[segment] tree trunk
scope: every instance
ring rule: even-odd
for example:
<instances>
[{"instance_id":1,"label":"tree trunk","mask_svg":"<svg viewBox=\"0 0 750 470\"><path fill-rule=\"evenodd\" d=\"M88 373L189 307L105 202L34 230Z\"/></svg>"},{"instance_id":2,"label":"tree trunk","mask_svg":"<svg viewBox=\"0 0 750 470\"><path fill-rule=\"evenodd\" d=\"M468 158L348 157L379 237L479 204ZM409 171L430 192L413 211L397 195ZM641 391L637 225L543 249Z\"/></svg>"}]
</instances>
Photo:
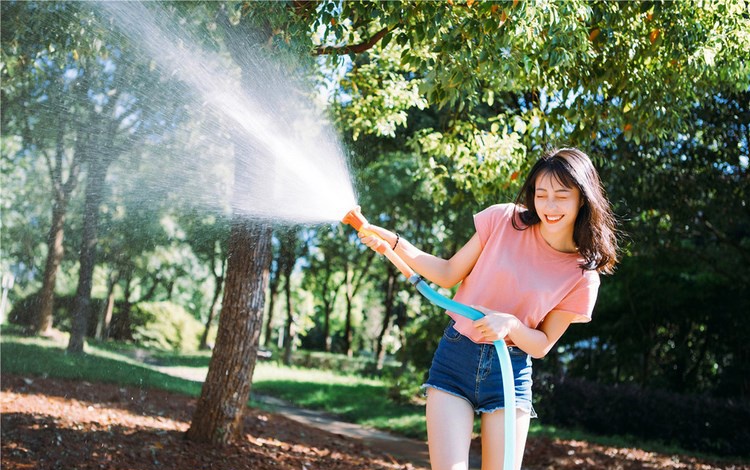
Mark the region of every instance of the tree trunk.
<instances>
[{"instance_id":1,"label":"tree trunk","mask_svg":"<svg viewBox=\"0 0 750 470\"><path fill-rule=\"evenodd\" d=\"M119 273L113 272L109 275L107 290L107 300L103 310L99 316L99 321L98 319L95 337L98 340L103 340L109 337L110 325L111 324L115 300L115 295L114 291L116 285L119 280Z\"/></svg>"},{"instance_id":2,"label":"tree trunk","mask_svg":"<svg viewBox=\"0 0 750 470\"><path fill-rule=\"evenodd\" d=\"M284 232L279 235L280 242L279 271L284 277L285 281L284 288L284 292L286 299L286 317L284 329L284 349L283 362L287 365L291 365L291 357L296 336L295 324L293 311L292 290L292 277L293 269L297 259L298 241L298 232L294 227Z\"/></svg>"},{"instance_id":3,"label":"tree trunk","mask_svg":"<svg viewBox=\"0 0 750 470\"><path fill-rule=\"evenodd\" d=\"M328 300L324 298L323 302L324 312L324 323L323 327L324 341L324 348L325 352L331 352L332 346L332 338L330 332L330 321L332 306Z\"/></svg>"},{"instance_id":4,"label":"tree trunk","mask_svg":"<svg viewBox=\"0 0 750 470\"><path fill-rule=\"evenodd\" d=\"M87 176L84 210L84 221L79 262L79 279L73 309L71 331L67 351L71 353L83 353L86 335L90 313L91 295L96 258L96 251L98 234L99 208L102 202L108 164L105 156L92 157L89 161L89 170Z\"/></svg>"},{"instance_id":5,"label":"tree trunk","mask_svg":"<svg viewBox=\"0 0 750 470\"><path fill-rule=\"evenodd\" d=\"M286 365L291 365L291 358L296 335L293 312L291 295L291 271L286 274L285 292L286 302L286 317L284 333L284 348L283 363Z\"/></svg>"},{"instance_id":6,"label":"tree trunk","mask_svg":"<svg viewBox=\"0 0 750 470\"><path fill-rule=\"evenodd\" d=\"M383 345L383 341L389 329L393 311L394 301L396 286L395 287L397 275L393 266L389 264L387 268L388 274L386 284L386 292L384 310L384 316L381 329L377 339L376 350L377 363L376 368L379 371L383 369L385 358L385 349Z\"/></svg>"},{"instance_id":7,"label":"tree trunk","mask_svg":"<svg viewBox=\"0 0 750 470\"><path fill-rule=\"evenodd\" d=\"M219 296L221 295L225 274L225 263L222 258L220 269L220 274L216 274L215 267L212 269L215 279L215 289L209 311L209 315L205 325L204 331L201 337L199 349L204 350L209 348L207 342L210 328L212 324L216 314Z\"/></svg>"},{"instance_id":8,"label":"tree trunk","mask_svg":"<svg viewBox=\"0 0 750 470\"><path fill-rule=\"evenodd\" d=\"M269 279L270 286L269 287L270 292L269 295L269 302L267 310L268 311L266 319L265 334L263 344L266 349L270 349L272 342L272 327L273 315L276 299L278 295L279 277L278 261L277 261L275 272L270 274Z\"/></svg>"},{"instance_id":9,"label":"tree trunk","mask_svg":"<svg viewBox=\"0 0 750 470\"><path fill-rule=\"evenodd\" d=\"M353 357L353 349L352 342L353 344L352 314L352 297L347 291L346 301L345 324L344 340L345 342L345 349L347 357Z\"/></svg>"},{"instance_id":10,"label":"tree trunk","mask_svg":"<svg viewBox=\"0 0 750 470\"><path fill-rule=\"evenodd\" d=\"M226 281L216 346L211 359L208 372L187 437L191 440L219 445L231 442L240 436L242 417L249 395L257 354L259 337L263 315L264 294L268 278L268 273L271 257L271 228L263 225L251 225L235 218L231 234Z\"/></svg>"},{"instance_id":11,"label":"tree trunk","mask_svg":"<svg viewBox=\"0 0 750 470\"><path fill-rule=\"evenodd\" d=\"M48 159L49 168L54 199L50 228L47 239L48 250L40 296L39 308L35 313L33 327L35 334L46 335L52 330L54 306L54 295L57 273L64 254L64 225L68 202L73 191L77 184L79 163L84 139L80 138L76 147L75 157L70 169L67 181L63 181L63 166L64 142L66 126L61 122L56 138L56 146L54 164Z\"/></svg>"},{"instance_id":12,"label":"tree trunk","mask_svg":"<svg viewBox=\"0 0 750 470\"><path fill-rule=\"evenodd\" d=\"M47 240L48 251L43 278L43 282L40 294L40 300L39 309L36 314L33 327L35 334L44 335L48 334L52 328L54 304L54 294L57 272L64 254L63 242L64 236L65 208L62 202L56 202L52 215L52 221Z\"/></svg>"},{"instance_id":13,"label":"tree trunk","mask_svg":"<svg viewBox=\"0 0 750 470\"><path fill-rule=\"evenodd\" d=\"M346 313L345 322L345 349L348 357L353 357L353 337L352 314L353 302L354 298L362 284L366 273L375 258L374 253L367 255L364 266L360 268L355 264L353 268L348 260L344 265L345 277ZM359 268L357 272L354 271Z\"/></svg>"},{"instance_id":14,"label":"tree trunk","mask_svg":"<svg viewBox=\"0 0 750 470\"><path fill-rule=\"evenodd\" d=\"M329 260L327 263L325 271L325 276L323 284L323 289L321 294L324 312L323 311L324 317L323 332L324 338L324 350L327 352L331 352L332 348L332 338L330 328L330 321L332 312L339 290L340 286L336 285L331 288L332 268Z\"/></svg>"},{"instance_id":15,"label":"tree trunk","mask_svg":"<svg viewBox=\"0 0 750 470\"><path fill-rule=\"evenodd\" d=\"M124 283L123 294L123 301L121 306L118 310L118 313L113 322L110 329L110 337L114 339L125 340L132 340L132 335L131 320L130 316L132 304L131 299L131 283L133 274L131 268L124 274L123 285Z\"/></svg>"}]
</instances>

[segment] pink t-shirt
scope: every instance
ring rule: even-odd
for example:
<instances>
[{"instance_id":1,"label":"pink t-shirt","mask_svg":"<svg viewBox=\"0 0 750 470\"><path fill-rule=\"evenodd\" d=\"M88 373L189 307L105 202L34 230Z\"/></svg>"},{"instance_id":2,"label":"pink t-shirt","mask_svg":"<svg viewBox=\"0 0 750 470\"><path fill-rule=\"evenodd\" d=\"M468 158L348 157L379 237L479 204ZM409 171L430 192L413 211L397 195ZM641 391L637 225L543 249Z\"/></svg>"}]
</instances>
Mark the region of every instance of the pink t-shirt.
<instances>
[{"instance_id":1,"label":"pink t-shirt","mask_svg":"<svg viewBox=\"0 0 750 470\"><path fill-rule=\"evenodd\" d=\"M565 253L557 251L547 244L540 233L540 223L523 230L517 230L512 226L515 204L501 204L491 206L474 216L475 226L482 245L482 251L473 269L460 285L454 299L466 305L480 305L496 311L513 314L530 328L536 328L550 311L559 310L577 314L573 322L590 322L600 282L598 272L580 269L581 257L576 253ZM481 336L472 326L472 320L452 312L446 312L456 321L455 329L478 344ZM519 228L524 225L518 220Z\"/></svg>"}]
</instances>

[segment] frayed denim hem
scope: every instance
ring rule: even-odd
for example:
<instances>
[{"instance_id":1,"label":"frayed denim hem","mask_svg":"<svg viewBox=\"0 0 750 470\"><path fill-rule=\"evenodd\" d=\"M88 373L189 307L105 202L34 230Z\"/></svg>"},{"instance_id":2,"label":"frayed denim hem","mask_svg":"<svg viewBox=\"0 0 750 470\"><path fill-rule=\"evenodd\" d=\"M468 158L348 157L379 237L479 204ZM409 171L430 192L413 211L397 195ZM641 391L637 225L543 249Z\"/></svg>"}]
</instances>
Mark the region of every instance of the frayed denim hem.
<instances>
[{"instance_id":1,"label":"frayed denim hem","mask_svg":"<svg viewBox=\"0 0 750 470\"><path fill-rule=\"evenodd\" d=\"M474 411L477 416L484 413L491 413L505 408L502 406L490 409L483 409L485 408L476 409L469 399L459 393L427 383L421 385L421 388L425 397L426 397L428 388L432 388L452 395L467 401ZM530 414L530 419L539 418L533 406L528 403L521 404L517 403L517 409Z\"/></svg>"},{"instance_id":2,"label":"frayed denim hem","mask_svg":"<svg viewBox=\"0 0 750 470\"><path fill-rule=\"evenodd\" d=\"M525 404L517 404L516 409L530 414L530 418L533 419L538 417L533 405ZM474 411L478 415L482 413L488 413L486 414L492 413L496 411L504 409L504 406L498 407L491 409L478 409Z\"/></svg>"},{"instance_id":3,"label":"frayed denim hem","mask_svg":"<svg viewBox=\"0 0 750 470\"><path fill-rule=\"evenodd\" d=\"M459 393L440 387L431 384L425 383L421 387L424 391L423 396L427 397L427 389L432 388L449 394L465 400L474 410L474 406L469 399Z\"/></svg>"}]
</instances>

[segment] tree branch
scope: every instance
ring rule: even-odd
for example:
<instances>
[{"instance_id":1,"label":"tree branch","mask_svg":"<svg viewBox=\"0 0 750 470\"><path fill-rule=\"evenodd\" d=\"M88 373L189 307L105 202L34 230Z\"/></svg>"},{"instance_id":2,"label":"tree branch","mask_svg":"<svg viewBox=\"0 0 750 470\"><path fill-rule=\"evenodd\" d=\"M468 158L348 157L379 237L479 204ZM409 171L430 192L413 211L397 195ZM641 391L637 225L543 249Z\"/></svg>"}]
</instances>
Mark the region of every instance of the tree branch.
<instances>
[{"instance_id":1,"label":"tree branch","mask_svg":"<svg viewBox=\"0 0 750 470\"><path fill-rule=\"evenodd\" d=\"M387 34L396 29L397 26L393 26L392 28L384 27L368 40L362 43L338 47L330 46L319 47L315 52L315 55L340 54L360 53L370 49L376 44Z\"/></svg>"},{"instance_id":2,"label":"tree branch","mask_svg":"<svg viewBox=\"0 0 750 470\"><path fill-rule=\"evenodd\" d=\"M710 222L706 218L702 218L701 220L704 226L717 237L718 240L733 248L742 255L743 259L750 260L750 257L747 249L744 248L741 244L736 241L731 239L728 235L716 227Z\"/></svg>"}]
</instances>

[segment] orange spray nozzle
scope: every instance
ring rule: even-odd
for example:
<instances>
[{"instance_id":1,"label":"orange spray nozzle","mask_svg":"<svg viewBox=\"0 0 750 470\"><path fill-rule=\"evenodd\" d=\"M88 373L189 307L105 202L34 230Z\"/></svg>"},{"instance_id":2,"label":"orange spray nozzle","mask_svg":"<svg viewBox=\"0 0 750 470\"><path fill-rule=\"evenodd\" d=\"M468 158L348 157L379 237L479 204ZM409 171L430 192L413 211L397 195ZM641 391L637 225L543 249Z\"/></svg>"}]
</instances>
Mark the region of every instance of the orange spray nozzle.
<instances>
[{"instance_id":1,"label":"orange spray nozzle","mask_svg":"<svg viewBox=\"0 0 750 470\"><path fill-rule=\"evenodd\" d=\"M371 230L363 229L363 226L369 223L366 218L362 215L360 206L356 206L347 213L342 220L342 223L350 225L358 232L370 236L374 236L382 240L382 239L378 234ZM388 244L382 243L375 250L383 255Z\"/></svg>"},{"instance_id":2,"label":"orange spray nozzle","mask_svg":"<svg viewBox=\"0 0 750 470\"><path fill-rule=\"evenodd\" d=\"M366 218L362 215L360 206L357 206L348 212L342 219L342 223L350 225L357 231L366 235L371 235L381 239L375 249L378 253L386 256L407 279L411 278L415 273L393 250L388 243L384 240L376 233L367 229L362 230L364 225L369 224Z\"/></svg>"},{"instance_id":3,"label":"orange spray nozzle","mask_svg":"<svg viewBox=\"0 0 750 470\"><path fill-rule=\"evenodd\" d=\"M342 223L350 225L356 230L359 231L361 230L362 226L368 222L364 216L362 215L360 206L356 206L356 207L350 210L342 219Z\"/></svg>"}]
</instances>

